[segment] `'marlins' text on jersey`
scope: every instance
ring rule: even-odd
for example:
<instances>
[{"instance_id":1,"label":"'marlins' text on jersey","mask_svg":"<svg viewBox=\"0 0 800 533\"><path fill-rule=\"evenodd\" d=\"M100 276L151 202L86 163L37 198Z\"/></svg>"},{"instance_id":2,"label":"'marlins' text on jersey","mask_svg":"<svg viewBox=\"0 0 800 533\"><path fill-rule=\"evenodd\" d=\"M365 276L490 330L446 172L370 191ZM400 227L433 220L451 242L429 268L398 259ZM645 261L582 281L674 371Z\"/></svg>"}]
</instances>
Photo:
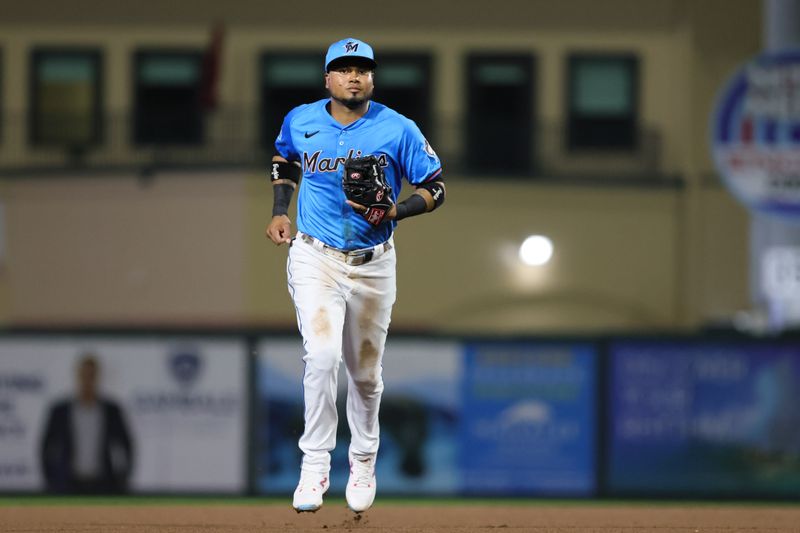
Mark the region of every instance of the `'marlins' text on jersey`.
<instances>
[{"instance_id":1,"label":"'marlins' text on jersey","mask_svg":"<svg viewBox=\"0 0 800 533\"><path fill-rule=\"evenodd\" d=\"M359 157L363 156L361 150L356 150L350 149L346 157L328 158L319 158L323 150L319 150L310 155L306 152L303 152L303 169L304 173L328 172L336 172L345 162L347 158ZM385 154L375 154L381 167L387 167L388 165Z\"/></svg>"}]
</instances>

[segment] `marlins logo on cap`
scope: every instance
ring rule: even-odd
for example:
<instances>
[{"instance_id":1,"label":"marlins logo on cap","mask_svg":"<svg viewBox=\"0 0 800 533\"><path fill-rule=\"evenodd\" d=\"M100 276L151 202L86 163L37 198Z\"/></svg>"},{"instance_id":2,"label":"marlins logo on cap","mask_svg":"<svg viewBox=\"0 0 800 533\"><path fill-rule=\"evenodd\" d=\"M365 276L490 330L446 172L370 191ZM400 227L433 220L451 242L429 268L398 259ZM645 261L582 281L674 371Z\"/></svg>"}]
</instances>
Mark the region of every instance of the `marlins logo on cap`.
<instances>
[{"instance_id":1,"label":"marlins logo on cap","mask_svg":"<svg viewBox=\"0 0 800 533\"><path fill-rule=\"evenodd\" d=\"M331 63L339 60L353 58L359 58L369 65L373 70L377 65L374 59L374 53L372 47L363 41L353 38L346 38L330 45L326 57L325 64L326 71L331 71Z\"/></svg>"}]
</instances>

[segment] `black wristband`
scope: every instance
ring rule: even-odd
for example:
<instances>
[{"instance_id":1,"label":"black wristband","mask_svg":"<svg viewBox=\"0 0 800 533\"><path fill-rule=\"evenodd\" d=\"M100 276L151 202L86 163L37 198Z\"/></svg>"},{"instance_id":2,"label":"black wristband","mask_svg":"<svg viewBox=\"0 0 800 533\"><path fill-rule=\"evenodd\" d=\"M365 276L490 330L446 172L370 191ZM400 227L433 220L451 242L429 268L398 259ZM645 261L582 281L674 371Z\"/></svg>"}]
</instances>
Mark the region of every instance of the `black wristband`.
<instances>
[{"instance_id":1,"label":"black wristband","mask_svg":"<svg viewBox=\"0 0 800 533\"><path fill-rule=\"evenodd\" d=\"M412 194L410 197L396 205L396 215L394 220L401 220L405 218L418 215L427 212L427 205L425 199L421 196L417 194Z\"/></svg>"},{"instance_id":2,"label":"black wristband","mask_svg":"<svg viewBox=\"0 0 800 533\"><path fill-rule=\"evenodd\" d=\"M303 174L300 166L289 162L277 161L273 161L270 176L271 181L274 182L281 180L289 180L298 185Z\"/></svg>"},{"instance_id":3,"label":"black wristband","mask_svg":"<svg viewBox=\"0 0 800 533\"><path fill-rule=\"evenodd\" d=\"M288 210L294 190L293 186L289 184L273 184L274 199L272 215L275 216L284 215L288 214Z\"/></svg>"}]
</instances>

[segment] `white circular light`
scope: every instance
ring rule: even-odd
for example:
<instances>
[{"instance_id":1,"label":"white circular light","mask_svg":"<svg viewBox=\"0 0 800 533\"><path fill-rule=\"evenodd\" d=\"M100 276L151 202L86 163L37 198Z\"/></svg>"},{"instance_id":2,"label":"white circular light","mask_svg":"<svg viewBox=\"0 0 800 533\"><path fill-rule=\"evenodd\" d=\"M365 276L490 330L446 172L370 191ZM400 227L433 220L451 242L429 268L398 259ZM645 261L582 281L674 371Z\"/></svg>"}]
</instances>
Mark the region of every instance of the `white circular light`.
<instances>
[{"instance_id":1,"label":"white circular light","mask_svg":"<svg viewBox=\"0 0 800 533\"><path fill-rule=\"evenodd\" d=\"M551 259L553 252L553 245L551 240L545 236L535 235L525 239L519 250L519 256L522 262L530 266L540 266L545 264Z\"/></svg>"}]
</instances>

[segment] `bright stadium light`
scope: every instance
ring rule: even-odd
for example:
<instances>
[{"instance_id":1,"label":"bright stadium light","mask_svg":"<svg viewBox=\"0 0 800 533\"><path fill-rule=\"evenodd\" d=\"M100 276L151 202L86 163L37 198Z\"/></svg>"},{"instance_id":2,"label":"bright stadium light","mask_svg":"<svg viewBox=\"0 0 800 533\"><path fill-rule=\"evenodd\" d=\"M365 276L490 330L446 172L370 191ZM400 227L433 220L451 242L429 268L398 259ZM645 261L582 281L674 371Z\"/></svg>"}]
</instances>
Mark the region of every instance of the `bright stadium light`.
<instances>
[{"instance_id":1,"label":"bright stadium light","mask_svg":"<svg viewBox=\"0 0 800 533\"><path fill-rule=\"evenodd\" d=\"M546 264L551 259L553 252L553 242L547 237L539 235L534 235L526 238L520 247L519 252L520 260L525 264L531 266L540 266Z\"/></svg>"}]
</instances>

